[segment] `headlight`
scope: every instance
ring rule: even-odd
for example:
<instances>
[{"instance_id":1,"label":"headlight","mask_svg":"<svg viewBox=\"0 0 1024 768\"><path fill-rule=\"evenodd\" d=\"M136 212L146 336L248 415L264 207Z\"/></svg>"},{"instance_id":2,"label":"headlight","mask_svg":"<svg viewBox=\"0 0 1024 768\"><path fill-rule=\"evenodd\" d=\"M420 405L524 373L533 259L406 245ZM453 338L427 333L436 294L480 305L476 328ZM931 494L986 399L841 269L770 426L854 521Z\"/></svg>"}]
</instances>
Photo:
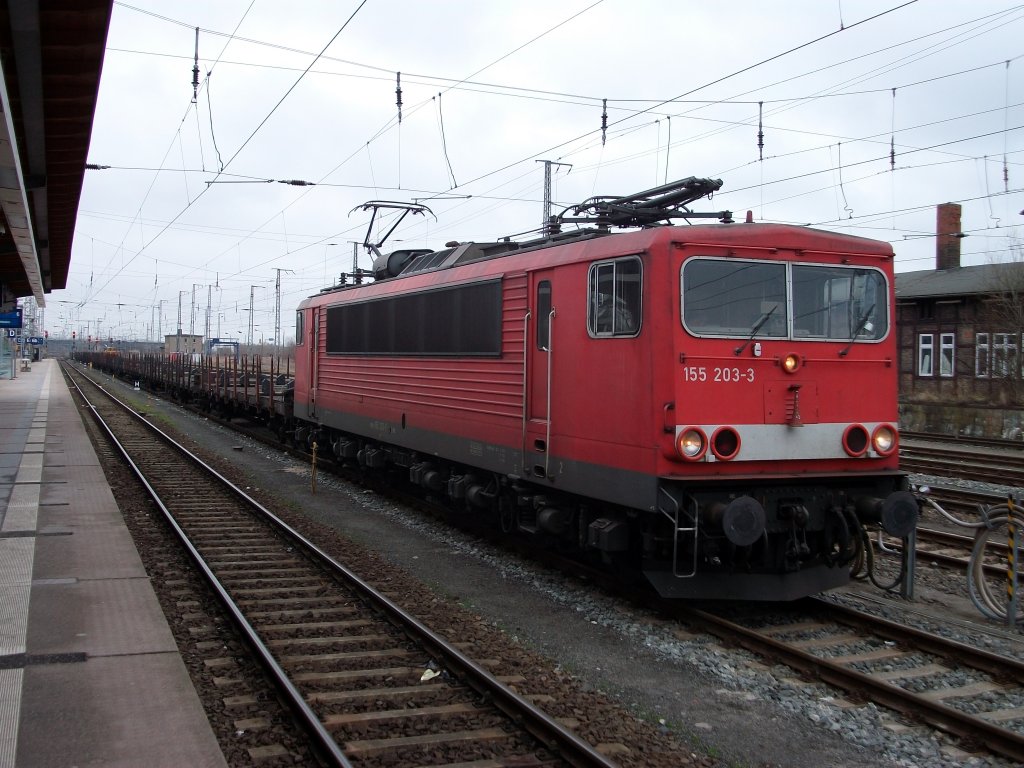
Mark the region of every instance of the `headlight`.
<instances>
[{"instance_id":1,"label":"headlight","mask_svg":"<svg viewBox=\"0 0 1024 768\"><path fill-rule=\"evenodd\" d=\"M876 453L882 456L889 456L897 449L897 433L894 427L884 423L875 429L872 436L872 445Z\"/></svg>"},{"instance_id":2,"label":"headlight","mask_svg":"<svg viewBox=\"0 0 1024 768\"><path fill-rule=\"evenodd\" d=\"M781 362L782 369L787 373L795 373L799 368L801 364L801 359L799 355L793 353L789 353L783 358Z\"/></svg>"},{"instance_id":3,"label":"headlight","mask_svg":"<svg viewBox=\"0 0 1024 768\"><path fill-rule=\"evenodd\" d=\"M676 442L677 451L681 457L687 460L694 461L701 459L704 455L707 449L707 439L705 433L699 428L691 427L682 431L678 436Z\"/></svg>"}]
</instances>

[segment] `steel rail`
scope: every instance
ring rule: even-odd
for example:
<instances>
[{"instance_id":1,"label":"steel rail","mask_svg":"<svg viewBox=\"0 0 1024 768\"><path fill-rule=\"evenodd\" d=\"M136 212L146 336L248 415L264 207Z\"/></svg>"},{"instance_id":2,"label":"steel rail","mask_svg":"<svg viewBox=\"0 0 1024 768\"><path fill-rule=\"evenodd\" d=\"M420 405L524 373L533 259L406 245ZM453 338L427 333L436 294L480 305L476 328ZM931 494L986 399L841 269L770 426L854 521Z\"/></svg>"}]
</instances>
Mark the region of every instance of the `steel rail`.
<instances>
[{"instance_id":1,"label":"steel rail","mask_svg":"<svg viewBox=\"0 0 1024 768\"><path fill-rule=\"evenodd\" d=\"M800 602L813 606L812 610L823 611L836 616L839 622L866 628L876 634L896 640L908 640L920 649L937 656L945 657L1000 678L1008 678L1024 684L1024 662L956 641L934 635L922 630L817 597L809 597Z\"/></svg>"},{"instance_id":2,"label":"steel rail","mask_svg":"<svg viewBox=\"0 0 1024 768\"><path fill-rule=\"evenodd\" d=\"M173 515L128 452L78 384L69 376L70 382L78 392L93 418L122 456L163 515L197 567L216 594L221 604L227 611L253 650L306 728L314 738L317 746L333 765L343 768L353 768L333 738L282 669L201 555L178 524ZM191 457L190 453L120 400L104 390L107 396L180 450ZM228 482L218 474L218 478Z\"/></svg>"},{"instance_id":3,"label":"steel rail","mask_svg":"<svg viewBox=\"0 0 1024 768\"><path fill-rule=\"evenodd\" d=\"M963 479L1005 485L1018 485L1023 479L1024 468L1018 466L988 465L974 462L968 463L961 459L934 459L901 455L900 468L907 472L919 474L959 477Z\"/></svg>"},{"instance_id":4,"label":"steel rail","mask_svg":"<svg viewBox=\"0 0 1024 768\"><path fill-rule=\"evenodd\" d=\"M962 464L984 467L996 467L1002 470L1020 471L1024 467L1024 452L1017 452L1010 454L1005 451L996 451L985 453L977 451L954 449L949 449L942 447L904 446L901 452L901 461L928 463L939 463L955 465Z\"/></svg>"},{"instance_id":5,"label":"steel rail","mask_svg":"<svg viewBox=\"0 0 1024 768\"><path fill-rule=\"evenodd\" d=\"M918 527L916 555L918 560L925 560L950 567L969 567L970 557L975 541L974 537L948 531ZM960 556L921 548L924 543L961 548L965 550L964 555ZM995 577L1006 577L1006 564L982 563L985 572ZM988 545L991 555L1005 557L1009 547L1005 543L989 541ZM896 543L892 545L898 549L900 544ZM877 541L873 539L873 543L877 546Z\"/></svg>"},{"instance_id":6,"label":"steel rail","mask_svg":"<svg viewBox=\"0 0 1024 768\"><path fill-rule=\"evenodd\" d=\"M950 435L946 434L910 431L900 431L901 441L944 442L951 442L988 447L1024 450L1024 441L1005 438L990 438Z\"/></svg>"},{"instance_id":7,"label":"steel rail","mask_svg":"<svg viewBox=\"0 0 1024 768\"><path fill-rule=\"evenodd\" d=\"M268 521L316 558L362 597L383 612L419 641L451 670L460 673L467 683L479 692L490 697L494 704L546 746L576 768L617 768L617 765L530 702L499 681L485 669L366 582L195 455L128 405L104 390L105 394L163 440L222 482L225 487L256 510ZM230 603L230 598L204 563L203 569ZM116 443L151 493L155 494L121 446ZM316 721L319 730L327 732L303 699L302 705ZM188 542L189 551L201 563L201 557ZM268 660L281 675L286 675L272 658ZM182 538L186 534L171 520L175 529ZM239 612L240 620L254 633L250 625ZM165 514L171 519L169 511L157 500ZM90 405L95 417L101 420L94 407ZM287 688L295 689L285 676ZM338 765L350 766L347 761ZM104 429L111 434L104 423Z\"/></svg>"},{"instance_id":8,"label":"steel rail","mask_svg":"<svg viewBox=\"0 0 1024 768\"><path fill-rule=\"evenodd\" d=\"M1024 763L1024 735L1001 728L978 717L961 712L943 704L920 697L889 682L873 678L869 675L794 647L759 632L703 610L685 607L682 613L720 638L733 642L756 654L776 658L784 664L837 687L908 715L914 716L937 728L984 744L990 751ZM1008 667L1007 659L995 657Z\"/></svg>"}]
</instances>

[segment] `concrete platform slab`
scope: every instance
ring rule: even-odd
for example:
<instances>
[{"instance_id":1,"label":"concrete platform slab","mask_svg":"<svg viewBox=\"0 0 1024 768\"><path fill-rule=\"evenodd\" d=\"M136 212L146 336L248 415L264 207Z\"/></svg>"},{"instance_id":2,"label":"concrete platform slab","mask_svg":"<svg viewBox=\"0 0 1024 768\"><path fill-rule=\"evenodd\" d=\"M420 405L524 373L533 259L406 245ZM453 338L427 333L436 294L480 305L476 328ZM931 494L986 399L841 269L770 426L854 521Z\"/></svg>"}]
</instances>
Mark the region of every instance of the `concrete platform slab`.
<instances>
[{"instance_id":1,"label":"concrete platform slab","mask_svg":"<svg viewBox=\"0 0 1024 768\"><path fill-rule=\"evenodd\" d=\"M177 654L177 648L148 579L143 577L132 579L105 579L89 581L78 581L70 579L35 579L33 583L26 648L29 654L86 653L91 661L94 657L165 652Z\"/></svg>"},{"instance_id":2,"label":"concrete platform slab","mask_svg":"<svg viewBox=\"0 0 1024 768\"><path fill-rule=\"evenodd\" d=\"M0 661L0 768L47 766L221 766L225 763L99 462L55 361L45 359L15 380L0 382Z\"/></svg>"},{"instance_id":3,"label":"concrete platform slab","mask_svg":"<svg viewBox=\"0 0 1024 768\"><path fill-rule=\"evenodd\" d=\"M187 677L176 674L182 662L176 653L110 658L91 658L85 663L30 665L24 669L22 723L38 723L37 727L23 728L17 743L17 768L51 768L55 766L103 766L107 768L182 768L219 768L226 765L219 749L213 752L208 747L215 742L207 720L191 704L195 694ZM158 691L154 691L153 681L163 682Z\"/></svg>"},{"instance_id":4,"label":"concrete platform slab","mask_svg":"<svg viewBox=\"0 0 1024 768\"><path fill-rule=\"evenodd\" d=\"M124 522L111 490L106 484L91 481L83 484L45 484L40 490L40 503L44 521L49 524L58 524L86 528L94 528L98 526L123 526Z\"/></svg>"},{"instance_id":5,"label":"concrete platform slab","mask_svg":"<svg viewBox=\"0 0 1024 768\"><path fill-rule=\"evenodd\" d=\"M94 527L84 527L62 523L63 516L52 516L43 514L40 519L37 531L50 533L38 536L36 543L34 580L74 578L80 580L148 578L130 535L123 526L107 526L100 524Z\"/></svg>"}]
</instances>

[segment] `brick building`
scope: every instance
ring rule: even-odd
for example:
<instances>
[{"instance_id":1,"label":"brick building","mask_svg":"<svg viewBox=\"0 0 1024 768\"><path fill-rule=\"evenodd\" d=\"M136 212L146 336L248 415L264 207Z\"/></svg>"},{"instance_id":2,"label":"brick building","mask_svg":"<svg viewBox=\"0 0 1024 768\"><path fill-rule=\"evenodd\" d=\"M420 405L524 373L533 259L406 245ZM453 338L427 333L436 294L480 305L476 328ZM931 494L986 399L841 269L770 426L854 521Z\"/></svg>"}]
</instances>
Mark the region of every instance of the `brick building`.
<instances>
[{"instance_id":1,"label":"brick building","mask_svg":"<svg viewBox=\"0 0 1024 768\"><path fill-rule=\"evenodd\" d=\"M999 437L1021 437L1024 432L1024 386L1021 354L1024 326L1024 263L1017 262L964 267L960 266L960 205L946 204L938 207L936 269L896 274L897 323L899 357L901 429Z\"/></svg>"}]
</instances>

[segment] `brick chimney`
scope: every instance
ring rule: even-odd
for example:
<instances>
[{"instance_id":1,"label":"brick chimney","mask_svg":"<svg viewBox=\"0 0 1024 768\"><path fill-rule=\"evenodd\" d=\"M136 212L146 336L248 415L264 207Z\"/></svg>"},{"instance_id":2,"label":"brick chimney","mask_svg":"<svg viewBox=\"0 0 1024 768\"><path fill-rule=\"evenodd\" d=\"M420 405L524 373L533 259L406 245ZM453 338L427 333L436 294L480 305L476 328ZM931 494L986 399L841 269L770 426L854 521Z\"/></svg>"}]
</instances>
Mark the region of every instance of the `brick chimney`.
<instances>
[{"instance_id":1,"label":"brick chimney","mask_svg":"<svg viewBox=\"0 0 1024 768\"><path fill-rule=\"evenodd\" d=\"M945 203L937 206L936 270L956 269L960 268L961 230L961 205L954 203Z\"/></svg>"}]
</instances>

